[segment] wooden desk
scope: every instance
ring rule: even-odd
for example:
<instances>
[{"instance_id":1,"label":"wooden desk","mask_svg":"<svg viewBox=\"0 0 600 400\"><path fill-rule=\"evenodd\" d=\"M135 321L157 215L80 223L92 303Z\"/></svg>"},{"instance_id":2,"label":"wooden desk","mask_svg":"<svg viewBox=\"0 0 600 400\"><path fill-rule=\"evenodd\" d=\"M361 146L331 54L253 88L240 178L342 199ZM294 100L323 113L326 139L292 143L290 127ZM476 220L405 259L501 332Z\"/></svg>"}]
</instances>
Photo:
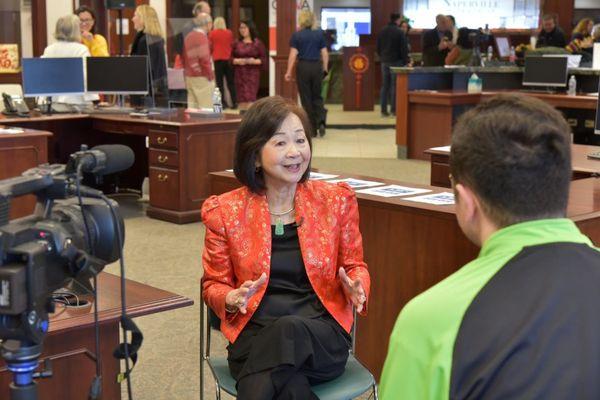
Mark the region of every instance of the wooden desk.
<instances>
[{"instance_id":1,"label":"wooden desk","mask_svg":"<svg viewBox=\"0 0 600 400\"><path fill-rule=\"evenodd\" d=\"M428 160L428 153L424 151L432 147L442 146L451 142L452 129L458 117L463 113L479 103L505 91L493 91L475 94L457 91L448 90L444 91L412 91L408 93L407 120L407 158ZM555 94L524 92L520 93L540 99L559 109L587 110L593 112L596 108L597 98L590 96L570 96L563 94ZM576 118L572 123L577 124Z\"/></svg>"},{"instance_id":2,"label":"wooden desk","mask_svg":"<svg viewBox=\"0 0 600 400\"><path fill-rule=\"evenodd\" d=\"M599 146L572 144L571 147L572 162L573 180L582 179L600 175L600 160L587 158L587 155L600 150ZM430 156L431 162L431 171L430 184L434 186L451 188L451 184L449 178L450 169L449 162L450 153L444 149L432 148L424 152Z\"/></svg>"},{"instance_id":3,"label":"wooden desk","mask_svg":"<svg viewBox=\"0 0 600 400\"><path fill-rule=\"evenodd\" d=\"M41 360L48 357L52 360L53 378L38 380L40 400L76 400L87 399L90 384L95 374L95 349L93 309L91 305L82 309L67 309L57 306L57 312L50 318L50 331L44 342ZM99 288L100 353L102 357L103 399L121 399L121 386L115 381L120 369L119 361L111 355L119 343L120 295L120 277L107 273L101 273L98 280ZM192 300L176 294L127 279L127 312L130 317L137 317L192 305ZM12 374L7 371L3 360L0 359L0 399L9 399L8 385L12 380Z\"/></svg>"},{"instance_id":4,"label":"wooden desk","mask_svg":"<svg viewBox=\"0 0 600 400\"><path fill-rule=\"evenodd\" d=\"M55 134L49 144L49 161L63 163L67 161L69 154L79 150L80 145L84 143L90 146L109 143L128 144L134 151L137 160L131 170L122 174L120 181L122 185L140 189L144 177L148 176L150 180L150 204L147 210L147 216L175 223L186 223L200 220L200 206L209 193L208 172L232 167L235 137L240 121L239 116L226 114L219 118L205 117L191 117L180 110L174 113L144 117L133 117L121 114L88 114L43 116L35 113L31 118L0 118L2 124L49 131ZM150 146L146 150L146 140Z\"/></svg>"},{"instance_id":5,"label":"wooden desk","mask_svg":"<svg viewBox=\"0 0 600 400\"><path fill-rule=\"evenodd\" d=\"M435 206L407 201L400 198L383 198L371 195L357 194L360 218L360 228L363 238L364 256L370 271L372 283L368 317L358 319L356 345L357 356L368 366L375 376L379 377L387 352L387 344L398 314L402 308L409 300L449 275L477 256L479 249L468 241L460 229L456 220L454 206ZM567 214L578 224L579 228L593 240L596 245L600 244L600 179L589 178L573 182ZM210 173L212 193L219 194L240 186L233 175L226 172ZM449 189L411 184L402 184L411 187L423 187L438 193ZM390 183L398 182L366 177L352 176L358 178Z\"/></svg>"},{"instance_id":6,"label":"wooden desk","mask_svg":"<svg viewBox=\"0 0 600 400\"><path fill-rule=\"evenodd\" d=\"M18 176L27 169L32 168L40 164L47 162L47 156L48 140L52 133L48 132L27 129L24 133L12 134L8 134L0 133L0 180ZM36 198L32 195L28 195L11 201L11 206L10 219L18 218L31 214L34 209Z\"/></svg>"}]
</instances>

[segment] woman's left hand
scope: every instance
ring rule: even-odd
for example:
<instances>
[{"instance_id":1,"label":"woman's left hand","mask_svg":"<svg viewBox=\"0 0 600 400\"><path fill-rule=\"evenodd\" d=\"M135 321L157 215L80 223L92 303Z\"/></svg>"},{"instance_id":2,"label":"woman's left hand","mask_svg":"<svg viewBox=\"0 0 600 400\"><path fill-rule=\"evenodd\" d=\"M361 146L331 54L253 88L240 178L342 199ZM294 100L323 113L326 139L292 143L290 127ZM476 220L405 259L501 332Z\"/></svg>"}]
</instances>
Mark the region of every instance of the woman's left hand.
<instances>
[{"instance_id":1,"label":"woman's left hand","mask_svg":"<svg viewBox=\"0 0 600 400\"><path fill-rule=\"evenodd\" d=\"M360 280L360 278L353 280L349 278L344 269L345 268L339 267L339 275L345 295L352 303L356 309L359 314L362 310L366 300L366 296Z\"/></svg>"}]
</instances>

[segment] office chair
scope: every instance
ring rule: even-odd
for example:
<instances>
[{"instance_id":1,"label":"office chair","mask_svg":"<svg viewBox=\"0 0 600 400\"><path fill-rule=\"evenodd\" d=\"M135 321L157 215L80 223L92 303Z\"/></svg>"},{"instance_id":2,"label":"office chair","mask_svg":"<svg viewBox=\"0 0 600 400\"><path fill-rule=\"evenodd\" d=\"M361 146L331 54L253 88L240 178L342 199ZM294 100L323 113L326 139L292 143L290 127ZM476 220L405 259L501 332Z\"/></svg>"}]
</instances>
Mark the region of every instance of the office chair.
<instances>
[{"instance_id":1,"label":"office chair","mask_svg":"<svg viewBox=\"0 0 600 400\"><path fill-rule=\"evenodd\" d=\"M373 376L367 368L354 357L356 328L355 322L351 334L352 344L344 373L339 377L333 380L312 386L313 392L322 400L344 400L354 398L372 389L374 400L378 400L377 384ZM219 330L220 321L216 315L202 300L202 286L200 292L201 303L200 308L200 400L204 400L204 361L207 363L215 381L217 400L221 400L221 389L230 395L237 396L236 381L231 377L226 357L210 357L210 342L212 329ZM354 310L354 320L356 321L356 310Z\"/></svg>"}]
</instances>

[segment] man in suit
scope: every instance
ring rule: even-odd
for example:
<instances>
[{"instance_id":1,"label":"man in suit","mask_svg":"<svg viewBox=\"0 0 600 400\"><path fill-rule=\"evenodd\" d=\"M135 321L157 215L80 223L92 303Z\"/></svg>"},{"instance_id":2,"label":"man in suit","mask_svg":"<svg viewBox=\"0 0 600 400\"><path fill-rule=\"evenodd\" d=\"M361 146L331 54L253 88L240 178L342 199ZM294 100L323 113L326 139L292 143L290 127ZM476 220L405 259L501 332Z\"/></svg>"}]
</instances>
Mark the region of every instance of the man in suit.
<instances>
[{"instance_id":1,"label":"man in suit","mask_svg":"<svg viewBox=\"0 0 600 400\"><path fill-rule=\"evenodd\" d=\"M390 14L390 21L388 25L382 29L377 38L377 52L381 61L382 77L381 100L381 114L385 117L389 116L387 109L388 102L391 98L391 114L395 116L395 87L396 75L391 72L391 67L402 66L408 64L408 48L407 39L404 33L399 27L401 20L400 14L396 13Z\"/></svg>"},{"instance_id":2,"label":"man in suit","mask_svg":"<svg viewBox=\"0 0 600 400\"><path fill-rule=\"evenodd\" d=\"M539 34L536 47L557 47L564 48L567 44L565 35L561 28L557 26L556 16L552 14L547 14L542 17L542 29Z\"/></svg>"},{"instance_id":3,"label":"man in suit","mask_svg":"<svg viewBox=\"0 0 600 400\"><path fill-rule=\"evenodd\" d=\"M436 16L436 27L433 29L426 32L423 36L423 66L444 66L445 58L452 46L452 34L449 30L450 25L448 19L445 15L440 14Z\"/></svg>"},{"instance_id":4,"label":"man in suit","mask_svg":"<svg viewBox=\"0 0 600 400\"><path fill-rule=\"evenodd\" d=\"M481 248L478 257L453 274L410 301L401 312L392 333L380 385L381 399L571 399L600 399L600 312L600 252L572 221L565 217L571 176L570 129L560 112L537 98L521 95L500 95L462 115L453 131L450 161L451 176L456 202L456 218L466 237Z\"/></svg>"}]
</instances>

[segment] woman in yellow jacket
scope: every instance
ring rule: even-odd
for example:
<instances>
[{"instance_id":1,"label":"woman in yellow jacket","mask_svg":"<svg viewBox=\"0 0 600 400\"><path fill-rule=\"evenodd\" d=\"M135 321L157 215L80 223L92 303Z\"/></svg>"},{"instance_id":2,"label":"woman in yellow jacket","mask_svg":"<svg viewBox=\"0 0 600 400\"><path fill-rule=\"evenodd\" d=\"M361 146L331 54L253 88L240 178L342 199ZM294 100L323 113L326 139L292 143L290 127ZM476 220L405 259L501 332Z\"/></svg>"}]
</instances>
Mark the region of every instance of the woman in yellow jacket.
<instances>
[{"instance_id":1,"label":"woman in yellow jacket","mask_svg":"<svg viewBox=\"0 0 600 400\"><path fill-rule=\"evenodd\" d=\"M109 56L107 42L103 36L95 33L95 21L96 17L94 11L90 8L84 5L83 5L75 10L75 14L80 18L80 23L82 42L89 50L92 57L104 57Z\"/></svg>"}]
</instances>

